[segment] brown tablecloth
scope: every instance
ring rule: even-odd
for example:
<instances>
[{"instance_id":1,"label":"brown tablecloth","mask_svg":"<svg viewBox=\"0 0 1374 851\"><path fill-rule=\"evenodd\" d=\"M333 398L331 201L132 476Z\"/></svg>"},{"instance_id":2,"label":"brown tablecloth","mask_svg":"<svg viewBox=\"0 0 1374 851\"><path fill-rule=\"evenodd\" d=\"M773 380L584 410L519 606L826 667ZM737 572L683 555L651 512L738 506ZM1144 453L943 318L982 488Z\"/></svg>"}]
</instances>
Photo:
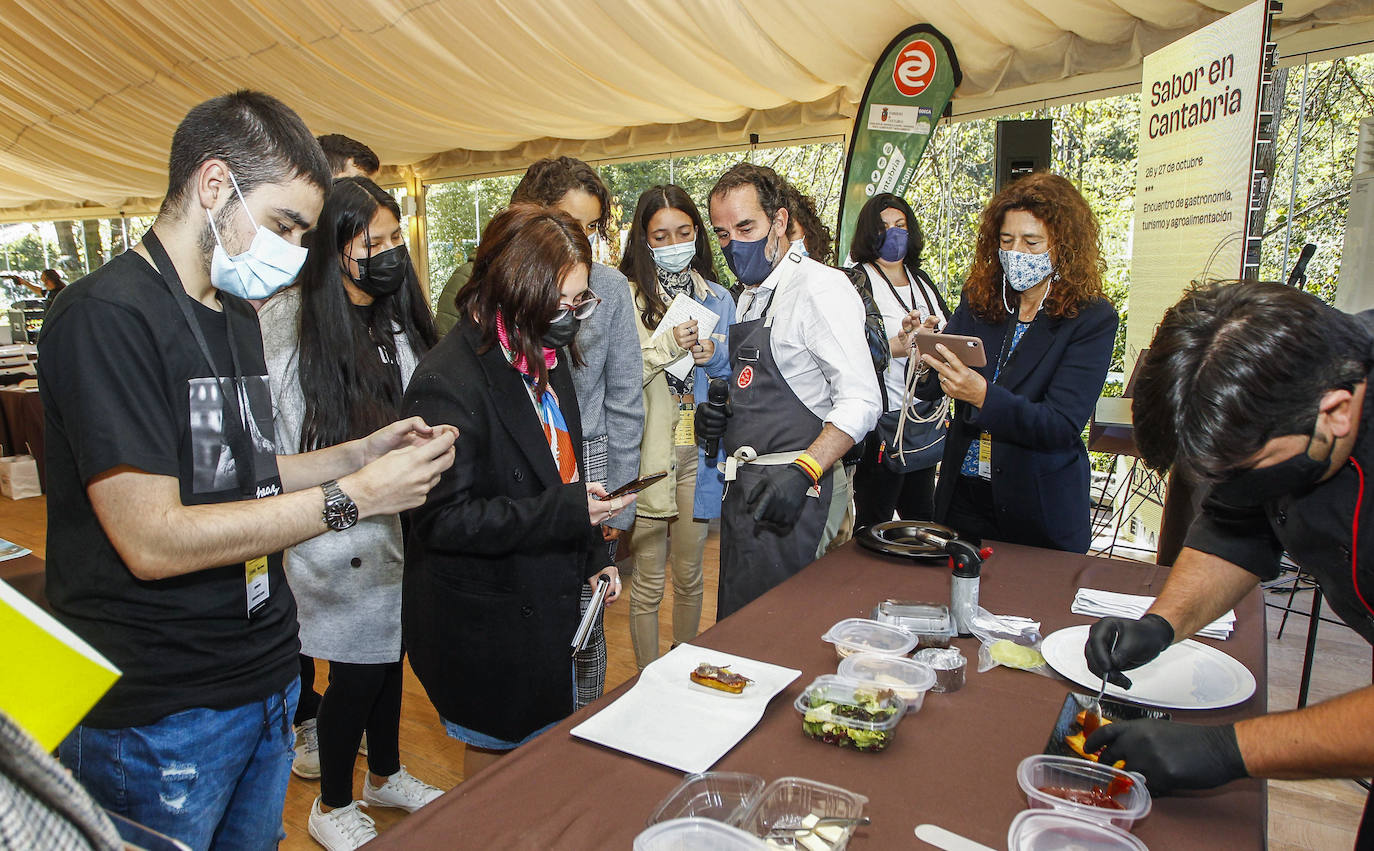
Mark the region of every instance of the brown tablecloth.
<instances>
[{"instance_id":1,"label":"brown tablecloth","mask_svg":"<svg viewBox=\"0 0 1374 851\"><path fill-rule=\"evenodd\" d=\"M36 460L40 484L46 489L45 468L44 414L40 393L14 389L0 389L0 412L3 416L3 432L0 436L0 441L6 455L32 454Z\"/></svg>"},{"instance_id":2,"label":"brown tablecloth","mask_svg":"<svg viewBox=\"0 0 1374 851\"><path fill-rule=\"evenodd\" d=\"M1014 773L1023 757L1042 752L1067 692L1080 689L1065 681L1002 668L976 674L977 641L957 641L971 661L966 687L954 694L928 694L923 710L902 720L890 747L882 753L857 753L807 739L791 703L815 676L836 671L836 653L820 636L840 618L865 615L885 597L948 601L948 570L874 555L850 543L698 637L696 644L799 669L803 675L774 699L756 729L715 765L713 769L750 772L771 780L790 774L834 784L867 796L872 824L854 834L851 849L926 848L913 837L914 826L929 821L1000 849L1012 818L1027 805ZM568 730L626 690L627 684L384 833L369 848L628 849L655 805L683 779L679 772L571 737ZM1069 613L1073 590L1081 586L1141 594L1157 594L1168 571L1164 567L998 544L985 567L980 601L990 611L1040 618L1045 633L1093 620ZM1160 798L1134 832L1153 849L1262 848L1266 838L1266 802L1263 782L1245 779L1218 790ZM1237 626L1230 641L1212 643L1248 666L1259 684L1254 698L1230 710L1175 712L1175 719L1215 724L1265 712L1266 670L1262 598L1255 592L1237 608Z\"/></svg>"},{"instance_id":3,"label":"brown tablecloth","mask_svg":"<svg viewBox=\"0 0 1374 851\"><path fill-rule=\"evenodd\" d=\"M0 578L41 607L51 612L45 593L45 561L31 553L20 557L0 562Z\"/></svg>"}]
</instances>

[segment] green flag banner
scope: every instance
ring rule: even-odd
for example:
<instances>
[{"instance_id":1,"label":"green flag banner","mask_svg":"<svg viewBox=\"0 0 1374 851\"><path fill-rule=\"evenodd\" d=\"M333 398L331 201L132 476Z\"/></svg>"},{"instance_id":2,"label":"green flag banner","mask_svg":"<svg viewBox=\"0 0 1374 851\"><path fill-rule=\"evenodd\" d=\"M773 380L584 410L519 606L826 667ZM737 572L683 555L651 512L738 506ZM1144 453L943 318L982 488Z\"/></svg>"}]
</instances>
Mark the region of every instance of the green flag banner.
<instances>
[{"instance_id":1,"label":"green flag banner","mask_svg":"<svg viewBox=\"0 0 1374 851\"><path fill-rule=\"evenodd\" d=\"M940 117L945 114L952 94L963 79L953 47L944 35L927 23L906 28L885 48L869 79L855 119L847 154L839 216L838 258L847 258L859 213L870 197L886 191L902 196L910 184L918 162Z\"/></svg>"}]
</instances>

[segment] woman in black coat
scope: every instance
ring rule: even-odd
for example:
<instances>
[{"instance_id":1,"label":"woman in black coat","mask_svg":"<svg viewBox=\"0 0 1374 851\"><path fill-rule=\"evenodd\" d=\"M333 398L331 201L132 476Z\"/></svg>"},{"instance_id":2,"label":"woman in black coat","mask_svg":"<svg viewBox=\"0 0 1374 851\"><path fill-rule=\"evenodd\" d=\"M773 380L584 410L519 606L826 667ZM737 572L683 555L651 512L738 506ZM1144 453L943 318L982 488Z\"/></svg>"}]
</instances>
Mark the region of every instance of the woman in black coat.
<instances>
[{"instance_id":1,"label":"woman in black coat","mask_svg":"<svg viewBox=\"0 0 1374 851\"><path fill-rule=\"evenodd\" d=\"M581 438L578 409L570 374L578 322L594 309L598 300L586 287L592 254L585 234L571 217L553 208L515 204L493 219L483 234L470 285L459 295L460 324L420 361L405 395L404 411L459 428L463 444L454 463L420 507L411 513L403 587L404 640L414 669L452 736L466 742L465 777L573 712L573 670L569 644L578 624L580 588L605 576L611 584L608 601L619 596L620 582L598 525L631 502L630 498L608 499L601 485L579 481Z\"/></svg>"},{"instance_id":2,"label":"woman in black coat","mask_svg":"<svg viewBox=\"0 0 1374 851\"><path fill-rule=\"evenodd\" d=\"M1081 194L1065 178L1041 171L1016 180L993 198L983 215L973 264L960 304L944 332L981 338L988 365L972 369L946 350L947 362L928 355L922 357L931 370L917 387L917 396L934 399L942 392L955 402L935 495L936 518L970 538L984 538L1084 553L1091 543L1090 466L1081 435L1099 397L1111 359L1118 321L1116 311L1102 295L1099 225Z\"/></svg>"}]
</instances>

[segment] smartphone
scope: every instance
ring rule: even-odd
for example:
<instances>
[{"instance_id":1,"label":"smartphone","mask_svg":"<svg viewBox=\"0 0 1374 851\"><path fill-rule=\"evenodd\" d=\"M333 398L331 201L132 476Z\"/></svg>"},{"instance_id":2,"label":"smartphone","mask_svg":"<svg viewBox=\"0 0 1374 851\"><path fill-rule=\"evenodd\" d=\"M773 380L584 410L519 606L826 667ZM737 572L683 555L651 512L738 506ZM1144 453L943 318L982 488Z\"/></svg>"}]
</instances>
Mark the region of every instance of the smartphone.
<instances>
[{"instance_id":1,"label":"smartphone","mask_svg":"<svg viewBox=\"0 0 1374 851\"><path fill-rule=\"evenodd\" d=\"M936 344L942 344L968 367L984 367L987 362L982 340L975 336L967 336L937 333L929 329L922 328L917 331L915 337L918 354L927 354L944 361L944 357L936 348Z\"/></svg>"},{"instance_id":2,"label":"smartphone","mask_svg":"<svg viewBox=\"0 0 1374 851\"><path fill-rule=\"evenodd\" d=\"M667 476L667 471L646 475L625 484L611 492L603 499L607 500L637 493L659 481Z\"/></svg>"}]
</instances>

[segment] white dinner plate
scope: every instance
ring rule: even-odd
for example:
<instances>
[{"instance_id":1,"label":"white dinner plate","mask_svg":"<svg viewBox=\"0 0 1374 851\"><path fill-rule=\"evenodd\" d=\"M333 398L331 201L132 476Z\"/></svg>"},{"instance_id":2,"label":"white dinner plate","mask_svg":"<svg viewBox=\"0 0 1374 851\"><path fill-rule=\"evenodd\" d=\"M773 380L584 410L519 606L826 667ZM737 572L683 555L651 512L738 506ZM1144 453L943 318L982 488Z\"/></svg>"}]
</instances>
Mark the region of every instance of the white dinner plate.
<instances>
[{"instance_id":1,"label":"white dinner plate","mask_svg":"<svg viewBox=\"0 0 1374 851\"><path fill-rule=\"evenodd\" d=\"M1150 663L1125 673L1133 682L1129 691L1110 683L1106 687L1106 695L1142 704L1173 709L1214 709L1232 706L1247 700L1257 688L1254 676L1243 664L1216 648L1189 639L1172 646ZM1088 670L1084 652L1090 626L1081 625L1062 629L1044 638L1042 653L1052 669L1085 688L1094 691L1100 687L1102 681Z\"/></svg>"}]
</instances>

